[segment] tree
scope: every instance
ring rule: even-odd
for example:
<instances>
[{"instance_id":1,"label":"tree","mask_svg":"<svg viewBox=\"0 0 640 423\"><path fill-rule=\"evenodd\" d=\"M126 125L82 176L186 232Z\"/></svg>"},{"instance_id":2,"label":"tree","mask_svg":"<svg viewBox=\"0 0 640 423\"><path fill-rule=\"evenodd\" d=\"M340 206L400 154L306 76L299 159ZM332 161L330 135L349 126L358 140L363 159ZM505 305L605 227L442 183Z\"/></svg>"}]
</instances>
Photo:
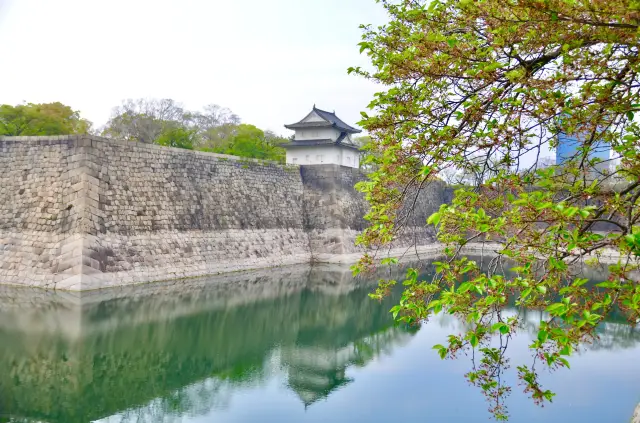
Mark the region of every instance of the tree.
<instances>
[{"instance_id":1,"label":"tree","mask_svg":"<svg viewBox=\"0 0 640 423\"><path fill-rule=\"evenodd\" d=\"M407 289L394 313L405 322L426 321L432 314L451 313L471 323L470 329L462 335L452 335L447 344L434 347L443 358L474 350L474 369L466 375L470 382L481 388L492 404L491 410L497 419L508 419L504 399L510 389L501 377L508 362L506 354L507 343L521 325L520 315L508 316L501 311L510 298L521 308L545 309L532 350L533 364L516 367L525 391L538 403L553 399L553 393L540 387L536 370L541 364L553 369L570 366L567 359L580 343L594 339L596 325L616 307L634 324L640 319L640 285L637 274L640 254L640 128L634 118L640 107L639 0L408 0L400 2L381 0L390 17L390 23L378 28L365 26L360 48L370 56L373 69L352 68L348 70L386 86L368 105L375 113L360 122L372 137L369 159L377 170L359 187L371 202L370 226L358 240L365 245L387 244L399 229L395 217L411 186L423 187L444 170L455 169L476 175L473 185L459 187L451 204L445 205L427 221L437 227L439 241L445 245L446 258L437 265L437 275L429 282L418 282L414 270L407 273ZM536 159L548 149L556 147L560 133L578 138L580 146L572 157L559 165L539 168ZM619 257L610 268L609 278L592 286L579 276L580 265L595 267L606 250ZM460 252L468 242L500 242L488 263L475 263ZM601 172L593 149L604 142L623 158L613 172ZM356 271L368 268L374 259L365 255ZM374 296L382 297L391 281L382 284ZM500 269L514 267L516 276L506 276Z\"/></svg>"},{"instance_id":2,"label":"tree","mask_svg":"<svg viewBox=\"0 0 640 423\"><path fill-rule=\"evenodd\" d=\"M240 119L228 109L213 104L204 107L204 112L185 110L181 104L171 99L129 99L113 110L112 116L101 132L104 136L138 142L177 146L188 145L192 148L217 149L224 149L230 144L230 138L240 123Z\"/></svg>"},{"instance_id":3,"label":"tree","mask_svg":"<svg viewBox=\"0 0 640 423\"><path fill-rule=\"evenodd\" d=\"M204 112L189 113L187 117L193 127L197 128L198 133L201 139L201 147L213 149L222 147L223 148L229 144L230 137L241 121L239 117L228 109L214 104L211 104L204 107Z\"/></svg>"},{"instance_id":4,"label":"tree","mask_svg":"<svg viewBox=\"0 0 640 423\"><path fill-rule=\"evenodd\" d=\"M159 137L156 139L155 143L159 145L194 150L194 144L197 143L198 138L196 130L191 129L187 129L183 127L176 127L167 129L161 133Z\"/></svg>"},{"instance_id":5,"label":"tree","mask_svg":"<svg viewBox=\"0 0 640 423\"><path fill-rule=\"evenodd\" d=\"M14 106L5 104L0 106L0 135L13 136L63 135L78 134L84 134L88 133L91 127L91 123L87 120L81 118L79 112L73 110L69 107L59 102L38 104L31 103Z\"/></svg>"},{"instance_id":6,"label":"tree","mask_svg":"<svg viewBox=\"0 0 640 423\"><path fill-rule=\"evenodd\" d=\"M264 132L253 125L240 124L230 137L229 144L224 148L220 148L212 150L215 152L243 157L284 162L285 156L285 151L278 143L283 142L283 138L277 137L271 132L267 138Z\"/></svg>"},{"instance_id":7,"label":"tree","mask_svg":"<svg viewBox=\"0 0 640 423\"><path fill-rule=\"evenodd\" d=\"M241 124L239 117L226 108L213 104L205 106L202 112L185 110L179 103L170 99L140 99L124 101L122 105L114 109L112 116L101 132L105 136L145 143L154 143L159 145L198 150L284 162L285 153L281 145L289 140L269 131L264 132L253 125Z\"/></svg>"},{"instance_id":8,"label":"tree","mask_svg":"<svg viewBox=\"0 0 640 423\"><path fill-rule=\"evenodd\" d=\"M364 136L357 136L353 138L354 143L361 148L365 146L371 142L371 137L367 135L362 135Z\"/></svg>"},{"instance_id":9,"label":"tree","mask_svg":"<svg viewBox=\"0 0 640 423\"><path fill-rule=\"evenodd\" d=\"M145 143L154 143L160 137L163 132L186 126L185 112L181 105L171 99L140 99L134 100L130 99L123 102L121 106L115 108L110 119L102 130L103 135L114 138Z\"/></svg>"},{"instance_id":10,"label":"tree","mask_svg":"<svg viewBox=\"0 0 640 423\"><path fill-rule=\"evenodd\" d=\"M264 136L265 142L271 146L276 147L281 147L286 144L290 142L293 137L291 138L284 137L275 133L275 132L268 130L264 131Z\"/></svg>"},{"instance_id":11,"label":"tree","mask_svg":"<svg viewBox=\"0 0 640 423\"><path fill-rule=\"evenodd\" d=\"M488 180L492 177L496 176L496 170L498 167L498 161L496 158L480 155L469 157L469 164L462 169L457 168L452 166L441 169L438 174L439 177L449 184L454 186L461 185L473 186L481 184Z\"/></svg>"}]
</instances>

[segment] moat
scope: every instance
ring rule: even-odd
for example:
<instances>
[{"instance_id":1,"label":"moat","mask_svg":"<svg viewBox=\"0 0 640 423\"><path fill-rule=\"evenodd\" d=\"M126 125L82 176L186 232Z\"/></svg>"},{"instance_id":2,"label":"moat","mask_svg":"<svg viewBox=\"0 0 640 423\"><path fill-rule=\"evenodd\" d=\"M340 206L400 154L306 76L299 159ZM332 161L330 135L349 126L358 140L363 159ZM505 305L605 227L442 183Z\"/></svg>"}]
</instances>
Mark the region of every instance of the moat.
<instances>
[{"instance_id":1,"label":"moat","mask_svg":"<svg viewBox=\"0 0 640 423\"><path fill-rule=\"evenodd\" d=\"M416 327L395 326L388 311L398 299L399 291L380 304L367 297L376 285L376 277L353 279L346 266L297 266L183 281L172 284L156 284L77 294L0 287L0 422L354 422L424 421L429 422L490 422L487 403L477 388L469 386L463 376L471 365L468 358L442 361L431 347L462 328L455 318L447 316ZM613 317L599 328L600 338L571 359L571 370L541 371L542 383L558 394L553 403L539 409L519 389L514 373L509 373L514 390L507 401L513 423L541 422L627 423L640 397L640 331ZM526 319L532 323L513 339L510 352L514 364L528 360L527 346L536 333L537 311L530 311Z\"/></svg>"}]
</instances>

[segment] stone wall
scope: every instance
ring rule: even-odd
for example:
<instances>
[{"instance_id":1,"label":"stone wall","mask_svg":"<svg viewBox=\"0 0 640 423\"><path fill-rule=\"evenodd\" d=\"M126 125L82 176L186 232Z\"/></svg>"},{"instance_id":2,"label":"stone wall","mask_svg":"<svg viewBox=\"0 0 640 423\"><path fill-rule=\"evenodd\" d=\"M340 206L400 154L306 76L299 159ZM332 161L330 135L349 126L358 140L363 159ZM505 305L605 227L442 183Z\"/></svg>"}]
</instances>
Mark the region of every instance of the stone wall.
<instances>
[{"instance_id":1,"label":"stone wall","mask_svg":"<svg viewBox=\"0 0 640 423\"><path fill-rule=\"evenodd\" d=\"M325 166L302 166L300 172L304 187L304 225L309 234L312 255L315 260L324 261L328 255L364 252L362 248L355 245L357 235L369 225L364 218L369 209L369 204L364 200L364 196L354 188L356 183L366 180L366 176L360 170L336 165ZM435 239L433 228L425 225L427 218L445 202L451 202L453 191L441 182L435 181L422 188L416 187L408 191L400 212L402 223L394 242L385 248L397 248L431 244Z\"/></svg>"},{"instance_id":2,"label":"stone wall","mask_svg":"<svg viewBox=\"0 0 640 423\"><path fill-rule=\"evenodd\" d=\"M284 166L227 156L84 136L0 138L0 163L4 170L0 177L0 282L68 290L85 290L120 285L322 260L329 256L357 252L354 242L357 234L365 228L368 205L353 186L365 177L358 170L334 165L308 166ZM422 190L415 220L409 225L408 236L400 236L396 246L431 242L434 236L424 228L425 218L445 200L447 190L439 186Z\"/></svg>"},{"instance_id":3,"label":"stone wall","mask_svg":"<svg viewBox=\"0 0 640 423\"><path fill-rule=\"evenodd\" d=\"M244 269L296 263L309 260L308 238L302 225L302 200L303 190L298 169L202 153L135 143L92 139L91 174L98 179L99 207L90 231L90 258L100 264L100 272L109 273L109 279L118 284L216 273Z\"/></svg>"},{"instance_id":4,"label":"stone wall","mask_svg":"<svg viewBox=\"0 0 640 423\"><path fill-rule=\"evenodd\" d=\"M84 165L87 149L79 140L66 137L54 137L49 139L37 139L27 142L19 142L0 138L0 234L0 282L54 287L55 283L73 275L79 271L74 260L81 238L83 220L85 180Z\"/></svg>"},{"instance_id":5,"label":"stone wall","mask_svg":"<svg viewBox=\"0 0 640 423\"><path fill-rule=\"evenodd\" d=\"M355 244L355 236L367 226L367 222L363 218L368 210L368 205L361 194L355 190L354 185L366 178L358 169L334 165L324 165L322 166L302 166L300 172L301 177L304 188L304 226L309 234L309 240L312 253L315 259L319 260L323 254L343 254L357 251Z\"/></svg>"}]
</instances>

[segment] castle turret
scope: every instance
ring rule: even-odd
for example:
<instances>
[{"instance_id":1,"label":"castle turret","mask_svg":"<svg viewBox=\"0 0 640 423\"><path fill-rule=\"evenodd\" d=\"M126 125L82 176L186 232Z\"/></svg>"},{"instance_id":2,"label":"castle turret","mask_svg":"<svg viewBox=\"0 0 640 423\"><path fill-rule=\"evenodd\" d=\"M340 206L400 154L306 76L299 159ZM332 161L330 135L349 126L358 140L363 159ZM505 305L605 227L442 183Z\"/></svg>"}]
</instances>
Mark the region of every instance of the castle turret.
<instances>
[{"instance_id":1,"label":"castle turret","mask_svg":"<svg viewBox=\"0 0 640 423\"><path fill-rule=\"evenodd\" d=\"M294 140L286 145L286 163L291 164L307 165L324 164L335 164L355 168L359 168L359 148L352 139L352 135L362 131L345 123L333 113L318 109L314 106L312 111L299 122L284 127L295 131Z\"/></svg>"}]
</instances>

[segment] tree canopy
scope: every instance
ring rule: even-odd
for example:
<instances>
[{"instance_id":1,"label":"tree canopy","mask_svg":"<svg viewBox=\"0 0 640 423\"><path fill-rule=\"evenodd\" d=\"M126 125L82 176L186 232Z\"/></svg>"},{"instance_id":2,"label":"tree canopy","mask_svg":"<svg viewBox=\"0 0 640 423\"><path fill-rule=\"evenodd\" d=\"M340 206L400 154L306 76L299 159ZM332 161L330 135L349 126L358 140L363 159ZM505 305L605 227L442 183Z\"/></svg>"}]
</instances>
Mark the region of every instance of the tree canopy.
<instances>
[{"instance_id":1,"label":"tree canopy","mask_svg":"<svg viewBox=\"0 0 640 423\"><path fill-rule=\"evenodd\" d=\"M243 124L239 124L228 137L228 141L224 146L211 149L215 152L244 157L284 162L285 158L285 151L280 145L287 140L270 133L266 133L253 125Z\"/></svg>"},{"instance_id":2,"label":"tree canopy","mask_svg":"<svg viewBox=\"0 0 640 423\"><path fill-rule=\"evenodd\" d=\"M443 359L473 351L474 365L466 378L486 394L495 417L502 420L509 416L503 401L511 388L504 383L503 373L508 364L507 345L522 323L521 314L505 315L502 308L512 299L518 307L544 310L536 340L531 344L532 363L518 363L517 371L525 392L539 403L553 399L554 394L540 385L537 370L542 365L555 369L569 366L568 358L580 344L594 338L596 326L614 309L620 310L632 325L640 320L640 285L638 277L640 250L640 128L634 115L640 109L639 50L640 0L381 0L391 19L382 27L363 26L361 50L371 58L372 69L350 68L353 72L385 86L385 90L376 94L360 124L371 134L368 161L375 170L368 181L359 185L373 207L367 217L371 224L358 241L369 246L389 243L400 228L398 213L412 186L422 188L447 170L472 175L456 192L453 200L430 218L447 255L438 265L438 273L431 282L417 282L415 271L408 272L404 297L393 310L400 320L409 322L426 321L431 315L448 312L470 323L468 332L450 337L447 344L434 346ZM560 135L576 138L578 146L561 164L540 166L537 160L557 147ZM604 253L615 258L607 279L592 286L580 275L583 266L599 266ZM462 247L471 243L499 242L483 264L462 255ZM617 159L598 158L597 149L609 145ZM366 255L356 270L361 270L375 262ZM374 296L381 297L393 281L387 281ZM513 268L516 274L508 277L502 269Z\"/></svg>"},{"instance_id":3,"label":"tree canopy","mask_svg":"<svg viewBox=\"0 0 640 423\"><path fill-rule=\"evenodd\" d=\"M272 160L284 162L284 149L279 146L288 140L270 132L264 132L253 125L241 124L240 118L228 109L214 104L205 106L202 111L189 111L172 99L131 99L123 102L121 106L115 108L110 119L102 130L104 136L138 142L149 143L180 148L193 149L252 158Z\"/></svg>"},{"instance_id":4,"label":"tree canopy","mask_svg":"<svg viewBox=\"0 0 640 423\"><path fill-rule=\"evenodd\" d=\"M38 104L30 103L13 106L5 104L0 105L0 135L13 136L65 135L78 134L84 134L88 133L91 127L91 122L81 118L79 112L59 102Z\"/></svg>"}]
</instances>

